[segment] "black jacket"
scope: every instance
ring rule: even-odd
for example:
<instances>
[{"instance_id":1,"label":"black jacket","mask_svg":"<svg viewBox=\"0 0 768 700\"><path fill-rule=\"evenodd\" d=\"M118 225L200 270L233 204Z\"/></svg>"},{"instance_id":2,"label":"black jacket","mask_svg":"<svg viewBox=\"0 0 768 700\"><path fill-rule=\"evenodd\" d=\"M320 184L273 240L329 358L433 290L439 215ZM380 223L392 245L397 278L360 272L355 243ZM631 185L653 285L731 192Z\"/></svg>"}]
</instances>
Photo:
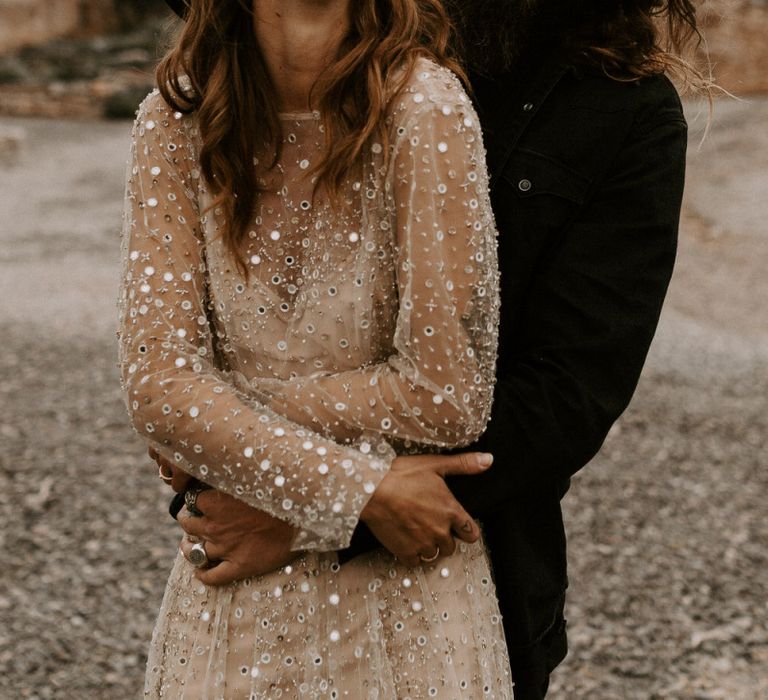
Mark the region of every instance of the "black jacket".
<instances>
[{"instance_id":1,"label":"black jacket","mask_svg":"<svg viewBox=\"0 0 768 700\"><path fill-rule=\"evenodd\" d=\"M499 230L502 305L498 370L492 418L485 434L474 447L494 453L494 466L481 476L450 478L449 486L468 511L483 523L513 663L530 663L532 654L549 670L562 660L566 650L562 609L566 585L566 549L560 503L572 476L598 452L611 425L626 408L635 389L656 326L673 267L684 178L687 131L678 94L667 78L660 76L625 84L563 61L550 61L533 70L495 80L477 79L472 82L488 151L493 206ZM358 527L351 548L339 554L343 562L377 544L364 526Z\"/></svg>"}]
</instances>

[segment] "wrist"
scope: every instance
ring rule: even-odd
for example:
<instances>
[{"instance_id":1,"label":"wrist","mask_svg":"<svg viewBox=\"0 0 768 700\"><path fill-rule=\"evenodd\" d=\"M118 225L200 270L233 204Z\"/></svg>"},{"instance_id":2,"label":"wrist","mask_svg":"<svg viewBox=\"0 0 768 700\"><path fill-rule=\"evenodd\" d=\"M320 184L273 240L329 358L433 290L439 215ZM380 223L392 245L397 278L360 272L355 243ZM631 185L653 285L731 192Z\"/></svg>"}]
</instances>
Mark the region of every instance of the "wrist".
<instances>
[{"instance_id":1,"label":"wrist","mask_svg":"<svg viewBox=\"0 0 768 700\"><path fill-rule=\"evenodd\" d=\"M376 505L374 502L375 496L375 492L374 494L364 507L359 516L359 521L364 523L369 524L371 519L375 518L374 512L375 514Z\"/></svg>"},{"instance_id":2,"label":"wrist","mask_svg":"<svg viewBox=\"0 0 768 700\"><path fill-rule=\"evenodd\" d=\"M383 516L382 499L381 494L377 488L360 513L359 520L367 525L380 520Z\"/></svg>"}]
</instances>

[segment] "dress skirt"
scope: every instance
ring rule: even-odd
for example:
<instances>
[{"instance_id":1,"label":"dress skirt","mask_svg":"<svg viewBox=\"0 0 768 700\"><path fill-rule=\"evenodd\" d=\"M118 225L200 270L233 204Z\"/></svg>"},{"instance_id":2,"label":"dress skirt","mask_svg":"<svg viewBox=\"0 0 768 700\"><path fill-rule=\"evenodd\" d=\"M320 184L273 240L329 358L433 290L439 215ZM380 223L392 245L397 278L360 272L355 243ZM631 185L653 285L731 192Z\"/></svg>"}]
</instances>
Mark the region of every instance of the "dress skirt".
<instances>
[{"instance_id":1,"label":"dress skirt","mask_svg":"<svg viewBox=\"0 0 768 700\"><path fill-rule=\"evenodd\" d=\"M453 555L416 568L405 567L383 548L361 555L340 566L335 553L306 553L281 570L223 587L206 587L193 576L194 570L179 552L173 567L151 643L144 698L170 698L174 700L272 700L277 699L414 700L433 698L478 700L488 698L513 700L512 679L497 599L483 540L471 545L459 542Z\"/></svg>"}]
</instances>

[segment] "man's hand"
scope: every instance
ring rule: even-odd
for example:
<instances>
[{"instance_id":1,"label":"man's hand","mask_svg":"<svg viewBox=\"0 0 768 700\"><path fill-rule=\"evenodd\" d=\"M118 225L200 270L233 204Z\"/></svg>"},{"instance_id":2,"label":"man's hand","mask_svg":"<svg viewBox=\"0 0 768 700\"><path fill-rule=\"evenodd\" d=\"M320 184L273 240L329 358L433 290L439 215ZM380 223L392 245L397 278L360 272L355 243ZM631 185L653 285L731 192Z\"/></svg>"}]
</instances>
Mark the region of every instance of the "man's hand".
<instances>
[{"instance_id":1,"label":"man's hand","mask_svg":"<svg viewBox=\"0 0 768 700\"><path fill-rule=\"evenodd\" d=\"M379 541L395 556L409 566L418 566L426 558L449 556L455 551L454 535L469 543L475 542L480 536L479 527L450 492L444 480L447 475L469 475L483 473L492 463L492 455L480 453L464 453L453 455L422 455L399 457L393 463L390 471L381 482L361 514L361 520L365 522Z\"/></svg>"},{"instance_id":2,"label":"man's hand","mask_svg":"<svg viewBox=\"0 0 768 700\"><path fill-rule=\"evenodd\" d=\"M196 570L195 575L203 584L218 586L277 570L299 556L300 552L289 550L295 535L295 529L290 525L250 506L230 496L214 490L205 490L198 495L196 504L204 516L195 518L185 507L179 514L178 521L191 540L186 536L180 547L186 557L194 541L203 541L209 559L214 565L210 568Z\"/></svg>"},{"instance_id":3,"label":"man's hand","mask_svg":"<svg viewBox=\"0 0 768 700\"><path fill-rule=\"evenodd\" d=\"M223 585L276 570L296 558L301 553L289 550L296 530L286 523L216 490L205 490L198 495L197 506L203 514L202 518L194 516L184 507L176 518L187 535L179 546L186 557L194 541L204 542L207 555L214 564L211 568L197 570L194 575L207 585ZM177 493L182 493L195 484L194 478L162 457L155 449L149 448L149 455L163 472L171 478L170 486Z\"/></svg>"}]
</instances>

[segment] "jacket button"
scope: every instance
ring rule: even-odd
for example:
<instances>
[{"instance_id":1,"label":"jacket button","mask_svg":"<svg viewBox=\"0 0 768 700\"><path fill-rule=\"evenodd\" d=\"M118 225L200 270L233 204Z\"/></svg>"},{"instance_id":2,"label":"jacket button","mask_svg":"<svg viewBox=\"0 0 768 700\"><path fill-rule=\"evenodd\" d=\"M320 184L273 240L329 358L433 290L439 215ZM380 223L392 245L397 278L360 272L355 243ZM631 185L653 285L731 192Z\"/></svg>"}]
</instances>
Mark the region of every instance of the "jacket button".
<instances>
[{"instance_id":1,"label":"jacket button","mask_svg":"<svg viewBox=\"0 0 768 700\"><path fill-rule=\"evenodd\" d=\"M529 103L531 102L524 104L523 109L523 110L527 112L531 111L534 107L533 103Z\"/></svg>"},{"instance_id":2,"label":"jacket button","mask_svg":"<svg viewBox=\"0 0 768 700\"><path fill-rule=\"evenodd\" d=\"M526 179L522 179L518 184L519 190L523 192L527 192L531 190L532 184L530 180Z\"/></svg>"}]
</instances>

